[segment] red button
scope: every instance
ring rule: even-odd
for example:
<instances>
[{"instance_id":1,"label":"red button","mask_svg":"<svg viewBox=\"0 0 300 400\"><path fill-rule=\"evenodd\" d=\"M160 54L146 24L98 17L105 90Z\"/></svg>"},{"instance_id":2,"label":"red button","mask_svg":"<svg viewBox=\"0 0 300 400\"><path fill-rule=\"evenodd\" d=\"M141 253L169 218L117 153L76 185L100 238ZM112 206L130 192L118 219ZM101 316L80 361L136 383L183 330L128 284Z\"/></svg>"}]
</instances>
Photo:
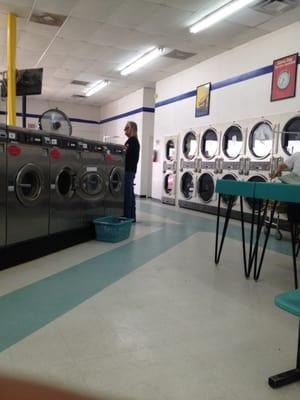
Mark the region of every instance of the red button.
<instances>
[{"instance_id":1,"label":"red button","mask_svg":"<svg viewBox=\"0 0 300 400\"><path fill-rule=\"evenodd\" d=\"M8 153L12 156L19 156L21 152L21 151L20 147L15 145L12 145L8 147Z\"/></svg>"},{"instance_id":2,"label":"red button","mask_svg":"<svg viewBox=\"0 0 300 400\"><path fill-rule=\"evenodd\" d=\"M110 163L111 162L113 161L113 158L111 154L107 154L105 157L105 161Z\"/></svg>"},{"instance_id":3,"label":"red button","mask_svg":"<svg viewBox=\"0 0 300 400\"><path fill-rule=\"evenodd\" d=\"M50 154L51 158L56 159L56 160L60 158L61 156L61 154L59 150L57 149L52 149L50 152Z\"/></svg>"}]
</instances>

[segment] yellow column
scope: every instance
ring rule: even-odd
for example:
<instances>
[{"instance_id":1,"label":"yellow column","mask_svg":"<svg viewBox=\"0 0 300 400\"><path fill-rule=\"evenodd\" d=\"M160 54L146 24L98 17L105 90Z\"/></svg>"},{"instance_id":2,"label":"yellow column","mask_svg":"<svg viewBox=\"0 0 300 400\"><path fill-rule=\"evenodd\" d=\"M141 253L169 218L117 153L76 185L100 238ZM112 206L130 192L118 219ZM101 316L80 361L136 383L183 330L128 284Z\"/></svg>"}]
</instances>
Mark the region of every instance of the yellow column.
<instances>
[{"instance_id":1,"label":"yellow column","mask_svg":"<svg viewBox=\"0 0 300 400\"><path fill-rule=\"evenodd\" d=\"M16 59L16 16L10 13L7 17L7 125L16 125L16 65L15 67Z\"/></svg>"}]
</instances>

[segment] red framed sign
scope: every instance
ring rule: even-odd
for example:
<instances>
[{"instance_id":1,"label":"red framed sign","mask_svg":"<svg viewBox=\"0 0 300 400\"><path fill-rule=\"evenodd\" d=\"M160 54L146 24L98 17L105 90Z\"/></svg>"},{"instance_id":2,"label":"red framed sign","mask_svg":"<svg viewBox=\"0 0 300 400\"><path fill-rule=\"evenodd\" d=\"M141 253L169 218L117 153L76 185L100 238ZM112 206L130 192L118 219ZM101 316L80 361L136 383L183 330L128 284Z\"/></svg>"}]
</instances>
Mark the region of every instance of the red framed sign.
<instances>
[{"instance_id":1,"label":"red framed sign","mask_svg":"<svg viewBox=\"0 0 300 400\"><path fill-rule=\"evenodd\" d=\"M297 66L298 62L298 53L293 54L273 61L272 87L271 92L271 101L274 101L294 97L296 93Z\"/></svg>"}]
</instances>

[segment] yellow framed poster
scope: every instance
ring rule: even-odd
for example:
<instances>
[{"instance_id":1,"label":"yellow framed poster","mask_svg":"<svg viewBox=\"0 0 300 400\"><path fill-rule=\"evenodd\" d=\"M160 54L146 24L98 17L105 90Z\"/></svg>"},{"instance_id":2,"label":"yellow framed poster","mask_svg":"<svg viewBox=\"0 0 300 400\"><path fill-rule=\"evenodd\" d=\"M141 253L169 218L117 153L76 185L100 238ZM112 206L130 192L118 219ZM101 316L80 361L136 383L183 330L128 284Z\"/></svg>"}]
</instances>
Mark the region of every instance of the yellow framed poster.
<instances>
[{"instance_id":1,"label":"yellow framed poster","mask_svg":"<svg viewBox=\"0 0 300 400\"><path fill-rule=\"evenodd\" d=\"M209 113L210 96L211 82L207 83L197 87L196 94L195 117L199 117L210 114Z\"/></svg>"}]
</instances>

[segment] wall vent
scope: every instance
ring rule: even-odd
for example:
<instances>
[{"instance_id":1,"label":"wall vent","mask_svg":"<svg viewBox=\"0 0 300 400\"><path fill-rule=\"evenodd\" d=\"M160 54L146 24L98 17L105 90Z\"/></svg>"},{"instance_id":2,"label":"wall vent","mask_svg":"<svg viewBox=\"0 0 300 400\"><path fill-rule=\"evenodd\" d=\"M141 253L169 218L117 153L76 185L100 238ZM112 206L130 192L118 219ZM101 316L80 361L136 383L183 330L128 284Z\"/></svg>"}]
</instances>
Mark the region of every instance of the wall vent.
<instances>
[{"instance_id":1,"label":"wall vent","mask_svg":"<svg viewBox=\"0 0 300 400\"><path fill-rule=\"evenodd\" d=\"M87 86L90 82L78 80L73 80L72 79L71 84L76 85L83 86Z\"/></svg>"},{"instance_id":2,"label":"wall vent","mask_svg":"<svg viewBox=\"0 0 300 400\"><path fill-rule=\"evenodd\" d=\"M45 25L55 26L60 28L65 21L67 17L67 16L56 14L34 10L30 18L30 21Z\"/></svg>"},{"instance_id":3,"label":"wall vent","mask_svg":"<svg viewBox=\"0 0 300 400\"><path fill-rule=\"evenodd\" d=\"M255 5L251 7L253 9L260 12L274 16L277 16L283 14L288 11L298 6L295 0L261 0Z\"/></svg>"},{"instance_id":4,"label":"wall vent","mask_svg":"<svg viewBox=\"0 0 300 400\"><path fill-rule=\"evenodd\" d=\"M170 52L164 55L166 57L180 60L184 60L189 58L197 54L195 53L186 52L176 49L175 49Z\"/></svg>"}]
</instances>

